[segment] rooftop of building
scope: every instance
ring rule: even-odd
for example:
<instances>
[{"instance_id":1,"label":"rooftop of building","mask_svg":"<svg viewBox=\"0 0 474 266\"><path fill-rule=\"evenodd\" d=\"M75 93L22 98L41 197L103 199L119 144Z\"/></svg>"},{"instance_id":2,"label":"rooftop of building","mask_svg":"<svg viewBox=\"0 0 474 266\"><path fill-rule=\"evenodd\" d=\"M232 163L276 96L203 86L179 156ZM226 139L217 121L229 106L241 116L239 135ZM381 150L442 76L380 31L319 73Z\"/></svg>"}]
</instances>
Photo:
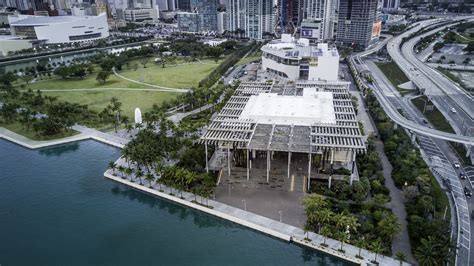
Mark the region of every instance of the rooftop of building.
<instances>
[{"instance_id":1,"label":"rooftop of building","mask_svg":"<svg viewBox=\"0 0 474 266\"><path fill-rule=\"evenodd\" d=\"M257 95L252 95L243 110L239 118L243 120L252 120L259 124L303 125L309 126L315 124L336 124L333 103L333 97L331 92L327 92L317 91L316 88L305 88L302 95L283 95L275 93L264 93Z\"/></svg>"},{"instance_id":2,"label":"rooftop of building","mask_svg":"<svg viewBox=\"0 0 474 266\"><path fill-rule=\"evenodd\" d=\"M214 145L226 145L231 144L238 147L251 149L313 153L326 148L345 150L353 149L360 152L365 150L365 146L348 90L349 82L298 81L285 83L253 82L244 82L239 85L234 94L219 113L214 115L201 140Z\"/></svg>"},{"instance_id":3,"label":"rooftop of building","mask_svg":"<svg viewBox=\"0 0 474 266\"><path fill-rule=\"evenodd\" d=\"M326 43L319 43L315 45L309 43L309 39L304 38L296 39L288 34L282 34L282 39L274 40L263 46L261 50L264 52L272 53L280 57L288 58L321 57L339 57L338 51L335 47L331 47Z\"/></svg>"},{"instance_id":4,"label":"rooftop of building","mask_svg":"<svg viewBox=\"0 0 474 266\"><path fill-rule=\"evenodd\" d=\"M56 24L66 23L68 22L85 20L94 18L97 16L41 16L25 16L25 18L18 18L20 19L9 24L12 26L38 26ZM105 13L103 13L98 16L105 16Z\"/></svg>"}]
</instances>

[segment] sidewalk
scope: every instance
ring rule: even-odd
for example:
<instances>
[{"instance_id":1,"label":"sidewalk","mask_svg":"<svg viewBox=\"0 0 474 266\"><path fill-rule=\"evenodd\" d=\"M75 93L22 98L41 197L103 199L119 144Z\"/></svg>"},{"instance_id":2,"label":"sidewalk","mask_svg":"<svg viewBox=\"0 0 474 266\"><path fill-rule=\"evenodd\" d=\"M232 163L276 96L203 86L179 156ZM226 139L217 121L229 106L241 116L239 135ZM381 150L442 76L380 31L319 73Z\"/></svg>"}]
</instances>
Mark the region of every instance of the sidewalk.
<instances>
[{"instance_id":1,"label":"sidewalk","mask_svg":"<svg viewBox=\"0 0 474 266\"><path fill-rule=\"evenodd\" d=\"M104 172L105 177L136 189L174 202L227 220L237 223L255 230L275 237L285 241L291 241L320 251L345 260L361 265L373 265L370 261L375 259L375 254L366 250L362 249L361 254L364 259L362 260L355 258L359 253L359 248L348 244L344 244L345 253L337 251L340 247L340 242L336 240L328 238L326 243L329 247L324 247L319 244L324 242L324 236L309 232L308 237L311 241L304 240L306 234L302 229L289 225L237 208L209 199L207 205L212 207L210 208L192 202L195 200L195 195L187 192L182 193L183 199L180 198L181 194L179 191L173 190L176 196L170 195L171 191L168 187L161 185L162 192L158 191L159 186L155 184L149 189L148 182L144 182L145 185L139 185L138 180L134 182L113 175L111 170ZM399 261L389 257L378 255L377 258L378 265L391 265L396 266L401 265ZM197 197L197 201L200 202L200 197ZM406 263L402 265L410 265Z\"/></svg>"},{"instance_id":2,"label":"sidewalk","mask_svg":"<svg viewBox=\"0 0 474 266\"><path fill-rule=\"evenodd\" d=\"M9 130L2 127L0 127L0 137L24 147L31 149L36 149L70 143L84 140L91 139L113 146L120 148L122 148L130 141L107 133L101 132L97 130L81 126L77 126L73 126L74 130L81 132L80 134L73 136L60 139L51 140L47 141L40 141L32 140Z\"/></svg>"}]
</instances>

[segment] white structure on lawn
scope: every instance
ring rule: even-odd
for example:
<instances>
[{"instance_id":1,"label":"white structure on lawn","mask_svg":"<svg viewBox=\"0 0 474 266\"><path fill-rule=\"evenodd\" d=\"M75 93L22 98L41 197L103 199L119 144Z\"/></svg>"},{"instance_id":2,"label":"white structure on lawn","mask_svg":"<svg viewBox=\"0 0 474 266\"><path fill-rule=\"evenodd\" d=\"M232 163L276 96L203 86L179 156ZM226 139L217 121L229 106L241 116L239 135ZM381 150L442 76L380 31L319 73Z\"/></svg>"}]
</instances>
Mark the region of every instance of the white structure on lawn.
<instances>
[{"instance_id":1,"label":"white structure on lawn","mask_svg":"<svg viewBox=\"0 0 474 266\"><path fill-rule=\"evenodd\" d=\"M51 17L41 16L26 16L22 15L14 16L9 16L10 27L12 31L12 35L22 37L27 39L43 41L46 43L64 43L84 41L94 40L109 37L109 32L106 14L103 13L97 16L55 16Z\"/></svg>"},{"instance_id":2,"label":"white structure on lawn","mask_svg":"<svg viewBox=\"0 0 474 266\"><path fill-rule=\"evenodd\" d=\"M339 56L337 49L331 47L326 43L319 43L316 45L311 45L308 39L302 38L296 39L287 34L283 34L280 40L275 40L265 45L261 48L262 52L262 69L282 77L292 80L317 80L336 81L338 78Z\"/></svg>"},{"instance_id":3,"label":"white structure on lawn","mask_svg":"<svg viewBox=\"0 0 474 266\"><path fill-rule=\"evenodd\" d=\"M137 107L134 112L135 124L141 124L142 122L142 117L141 110Z\"/></svg>"},{"instance_id":4,"label":"white structure on lawn","mask_svg":"<svg viewBox=\"0 0 474 266\"><path fill-rule=\"evenodd\" d=\"M248 181L253 171L260 176L255 167L266 165L266 181L270 182L270 172L283 174L289 178L294 175L303 175L309 191L311 179L320 179L327 180L330 186L332 179L349 178L351 184L358 176L355 164L355 157L357 153L365 152L366 148L348 90L350 82L301 81L276 84L269 82L251 82L241 83L233 95L219 113L214 116L200 140L205 144L207 171L226 169L225 173L231 177L231 168L236 172L245 172ZM208 145L216 146L215 152L208 162ZM292 168L292 164L299 165Z\"/></svg>"}]
</instances>

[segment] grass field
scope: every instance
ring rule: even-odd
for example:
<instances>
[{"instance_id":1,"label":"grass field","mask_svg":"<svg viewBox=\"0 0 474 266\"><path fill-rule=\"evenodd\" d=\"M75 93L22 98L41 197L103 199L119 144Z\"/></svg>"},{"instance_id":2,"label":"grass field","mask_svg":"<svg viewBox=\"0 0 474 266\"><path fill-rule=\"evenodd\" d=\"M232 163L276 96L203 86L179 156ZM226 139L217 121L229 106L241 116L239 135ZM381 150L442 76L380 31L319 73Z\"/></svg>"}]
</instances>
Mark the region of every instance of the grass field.
<instances>
[{"instance_id":1,"label":"grass field","mask_svg":"<svg viewBox=\"0 0 474 266\"><path fill-rule=\"evenodd\" d=\"M78 131L70 130L66 132L63 132L59 134L46 136L37 136L35 132L32 129L28 130L22 127L22 125L18 122L14 122L9 124L4 124L0 123L0 127L3 127L9 130L21 135L30 139L39 141L50 140L56 139L63 138L79 134L79 132Z\"/></svg>"},{"instance_id":2,"label":"grass field","mask_svg":"<svg viewBox=\"0 0 474 266\"><path fill-rule=\"evenodd\" d=\"M427 119L433 126L434 128L442 131L451 133L455 133L454 129L453 129L449 123L442 114L437 108L436 106L433 106L433 111L426 111L424 115ZM464 164L469 165L471 164L470 159L471 158L465 157L466 151L463 145L460 145L456 143L450 142L449 143L452 149L457 153L459 158L461 158L461 162ZM422 113L424 105L424 100L427 100L426 96L423 96L412 99L412 102Z\"/></svg>"},{"instance_id":3,"label":"grass field","mask_svg":"<svg viewBox=\"0 0 474 266\"><path fill-rule=\"evenodd\" d=\"M409 90L403 89L398 86L400 85L409 81L409 80L396 64L394 61L387 63L376 63L377 66L384 74L394 86L395 86L402 96L407 93L412 92Z\"/></svg>"},{"instance_id":4,"label":"grass field","mask_svg":"<svg viewBox=\"0 0 474 266\"><path fill-rule=\"evenodd\" d=\"M122 104L122 109L125 115L127 115L132 120L134 116L134 108L139 107L143 113L152 109L153 104L159 105L164 101L176 97L180 93L153 91L141 91L137 90L125 91L115 90L113 91L81 91L59 92L50 92L44 91L45 95L58 97L59 100L73 102L81 104L86 104L92 110L100 112L109 104L112 97L116 97Z\"/></svg>"},{"instance_id":5,"label":"grass field","mask_svg":"<svg viewBox=\"0 0 474 266\"><path fill-rule=\"evenodd\" d=\"M123 70L120 74L128 78L142 82L166 87L179 88L188 88L197 86L200 80L207 76L210 72L218 66L219 62L217 63L212 60L202 60L203 64L197 63L198 62L178 65L168 65L164 68L153 63L148 63L147 68L143 68L141 64L137 70Z\"/></svg>"},{"instance_id":6,"label":"grass field","mask_svg":"<svg viewBox=\"0 0 474 266\"><path fill-rule=\"evenodd\" d=\"M26 88L30 88L34 90L41 90L45 95L56 96L60 100L84 104L88 105L90 109L101 112L108 105L112 97L116 97L123 104L122 108L126 116L133 117L134 108L139 107L144 112L150 110L154 104L160 105L163 101L176 97L179 93L175 92L151 91L144 91L139 89L156 89L153 87L128 81L115 76L111 75L108 81L103 84L96 81L96 72L82 79L77 79L65 80L55 77L49 80L43 80L27 85ZM137 70L129 70L124 65L124 70L119 73L123 76L138 81L155 85L174 88L188 88L197 86L199 81L209 74L220 62L217 63L213 60L204 59L202 64L198 63L175 65L168 65L164 68L150 61L145 69L140 63ZM79 89L95 89L93 90L77 90ZM176 60L180 63L183 60ZM62 90L60 91L50 91L52 90Z\"/></svg>"}]
</instances>

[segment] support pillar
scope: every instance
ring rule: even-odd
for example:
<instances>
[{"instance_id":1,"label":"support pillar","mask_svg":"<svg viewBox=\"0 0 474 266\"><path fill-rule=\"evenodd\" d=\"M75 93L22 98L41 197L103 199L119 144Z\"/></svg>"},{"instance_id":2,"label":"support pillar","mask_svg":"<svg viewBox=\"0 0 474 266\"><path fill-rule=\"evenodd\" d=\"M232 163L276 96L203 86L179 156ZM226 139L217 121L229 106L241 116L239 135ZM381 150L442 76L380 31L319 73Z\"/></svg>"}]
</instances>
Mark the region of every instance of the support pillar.
<instances>
[{"instance_id":1,"label":"support pillar","mask_svg":"<svg viewBox=\"0 0 474 266\"><path fill-rule=\"evenodd\" d=\"M231 165L230 160L230 149L231 148L227 147L227 154L228 170L228 175L230 180L231 171L230 166Z\"/></svg>"},{"instance_id":2,"label":"support pillar","mask_svg":"<svg viewBox=\"0 0 474 266\"><path fill-rule=\"evenodd\" d=\"M394 125L394 129L395 131L398 127L398 124L395 123Z\"/></svg>"},{"instance_id":3,"label":"support pillar","mask_svg":"<svg viewBox=\"0 0 474 266\"><path fill-rule=\"evenodd\" d=\"M351 158L352 158L351 160L352 164L351 168L350 184L352 187L354 175L356 163L356 154L355 150L351 150Z\"/></svg>"},{"instance_id":4,"label":"support pillar","mask_svg":"<svg viewBox=\"0 0 474 266\"><path fill-rule=\"evenodd\" d=\"M312 157L310 152L309 156L308 167L308 178L307 191L309 194L310 189L311 173L311 163Z\"/></svg>"},{"instance_id":5,"label":"support pillar","mask_svg":"<svg viewBox=\"0 0 474 266\"><path fill-rule=\"evenodd\" d=\"M290 171L291 157L291 152L288 152L288 165L287 174L287 178L290 178Z\"/></svg>"},{"instance_id":6,"label":"support pillar","mask_svg":"<svg viewBox=\"0 0 474 266\"><path fill-rule=\"evenodd\" d=\"M470 157L471 152L471 148L473 148L469 145L468 144L466 151L466 157Z\"/></svg>"},{"instance_id":7,"label":"support pillar","mask_svg":"<svg viewBox=\"0 0 474 266\"><path fill-rule=\"evenodd\" d=\"M328 182L328 187L330 190L332 181L332 177L330 174Z\"/></svg>"},{"instance_id":8,"label":"support pillar","mask_svg":"<svg viewBox=\"0 0 474 266\"><path fill-rule=\"evenodd\" d=\"M329 184L329 188L330 188L332 180L333 170L333 162L334 156L334 152L331 148L330 161L330 172L329 181L330 179Z\"/></svg>"},{"instance_id":9,"label":"support pillar","mask_svg":"<svg viewBox=\"0 0 474 266\"><path fill-rule=\"evenodd\" d=\"M267 183L269 182L269 178L270 166L270 151L267 150L267 166L266 164L267 168Z\"/></svg>"},{"instance_id":10,"label":"support pillar","mask_svg":"<svg viewBox=\"0 0 474 266\"><path fill-rule=\"evenodd\" d=\"M208 150L207 141L205 141L205 153L206 173L209 173L208 158Z\"/></svg>"},{"instance_id":11,"label":"support pillar","mask_svg":"<svg viewBox=\"0 0 474 266\"><path fill-rule=\"evenodd\" d=\"M412 144L414 144L416 140L416 134L413 132L411 135L411 140Z\"/></svg>"},{"instance_id":12,"label":"support pillar","mask_svg":"<svg viewBox=\"0 0 474 266\"><path fill-rule=\"evenodd\" d=\"M247 150L246 154L247 164L247 170L246 168L247 172L247 182L249 179L249 174L250 168L249 157L250 153L249 155L249 151L247 148L246 152Z\"/></svg>"}]
</instances>

